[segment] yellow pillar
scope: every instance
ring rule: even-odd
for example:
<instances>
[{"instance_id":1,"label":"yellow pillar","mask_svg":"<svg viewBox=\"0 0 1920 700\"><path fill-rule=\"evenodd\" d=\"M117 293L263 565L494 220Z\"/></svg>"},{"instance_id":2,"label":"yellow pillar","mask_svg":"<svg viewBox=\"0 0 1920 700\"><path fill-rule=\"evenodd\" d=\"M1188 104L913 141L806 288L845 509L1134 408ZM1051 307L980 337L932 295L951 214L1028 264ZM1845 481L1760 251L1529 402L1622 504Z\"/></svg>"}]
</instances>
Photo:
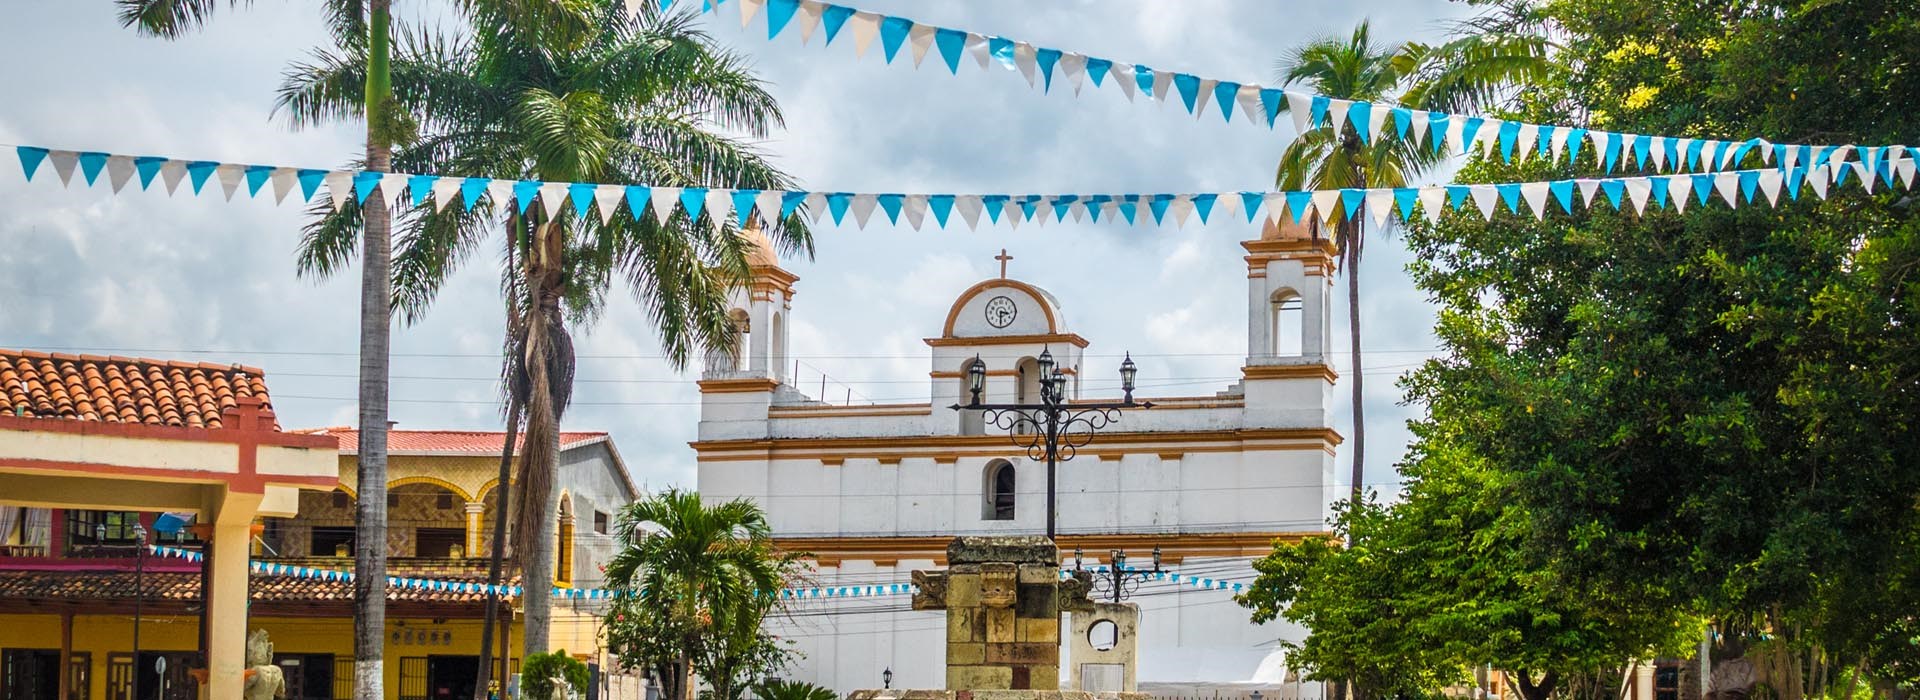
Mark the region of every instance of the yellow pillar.
<instances>
[{"instance_id":1,"label":"yellow pillar","mask_svg":"<svg viewBox=\"0 0 1920 700\"><path fill-rule=\"evenodd\" d=\"M484 528L483 524L484 502L467 502L465 506L465 556L471 558L484 556L483 538Z\"/></svg>"},{"instance_id":2,"label":"yellow pillar","mask_svg":"<svg viewBox=\"0 0 1920 700\"><path fill-rule=\"evenodd\" d=\"M263 495L227 492L220 495L215 506L209 510L212 514L212 536L209 541L213 552L210 590L205 597L210 622L207 636L209 673L206 700L241 700L244 687L245 651L248 617L248 558L252 522Z\"/></svg>"},{"instance_id":3,"label":"yellow pillar","mask_svg":"<svg viewBox=\"0 0 1920 700\"><path fill-rule=\"evenodd\" d=\"M556 582L571 586L573 575L574 553L574 526L573 517L562 517L558 527L558 553L556 571Z\"/></svg>"}]
</instances>

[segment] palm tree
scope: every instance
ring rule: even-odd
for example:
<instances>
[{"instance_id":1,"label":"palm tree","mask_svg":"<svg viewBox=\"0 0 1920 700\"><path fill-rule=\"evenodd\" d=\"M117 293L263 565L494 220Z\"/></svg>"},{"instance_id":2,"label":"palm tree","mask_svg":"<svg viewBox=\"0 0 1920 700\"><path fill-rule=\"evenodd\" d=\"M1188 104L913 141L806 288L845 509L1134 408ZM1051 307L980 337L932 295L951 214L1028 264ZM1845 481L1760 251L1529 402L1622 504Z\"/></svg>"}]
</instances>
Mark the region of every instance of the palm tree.
<instances>
[{"instance_id":1,"label":"palm tree","mask_svg":"<svg viewBox=\"0 0 1920 700\"><path fill-rule=\"evenodd\" d=\"M470 12L474 39L447 38L423 31L402 33L393 66L395 99L420 123L420 139L395 152L394 164L403 171L557 182L643 183L657 186L789 189L792 181L731 132L758 139L783 122L778 106L739 56L718 48L687 9L669 14L646 2L630 17L619 0L597 0L590 29L578 32L527 32L498 16ZM590 324L603 311L608 291L618 282L629 288L656 329L669 363L682 369L690 358L732 347L734 329L727 315L727 291L747 277L750 243L735 225L703 213L696 222L677 215L663 222L654 216L551 216L565 201L507 202L488 199L473 207L420 205L402 212L393 275L396 305L410 323L421 318L448 277L486 242L494 221L506 222L502 285L509 311L505 368L508 403L525 406L526 432L518 477L512 483L514 557L524 577L527 652L546 651L554 557L558 429L570 398L575 365L569 324ZM362 62L351 45L295 66L281 88L280 104L298 126L334 120L358 108L358 93L344 88L360 80ZM302 242L301 267L322 276L340 269L362 220L353 205L334 212L321 202ZM811 254L811 237L796 213L769 231L778 248Z\"/></svg>"},{"instance_id":2,"label":"palm tree","mask_svg":"<svg viewBox=\"0 0 1920 700\"><path fill-rule=\"evenodd\" d=\"M671 657L665 697L692 699L692 671L699 670L718 700L738 697L743 677L764 654L767 639L760 630L762 620L780 604L778 594L794 564L793 557L774 550L770 526L759 506L743 498L707 507L696 492L670 490L626 507L618 516L616 534L624 546L606 565L607 585L624 593L614 615L640 618L615 627L638 632L630 636L616 632L611 645L625 657Z\"/></svg>"},{"instance_id":3,"label":"palm tree","mask_svg":"<svg viewBox=\"0 0 1920 700\"><path fill-rule=\"evenodd\" d=\"M1376 43L1366 20L1345 37L1328 36L1295 48L1278 63L1278 79L1285 85L1305 84L1318 94L1339 99L1402 104L1412 108L1463 111L1481 108L1502 99L1508 86L1540 79L1548 69L1546 37L1533 32L1544 22L1525 0L1503 0L1490 11L1459 25L1452 40L1437 47L1413 42L1396 46ZM1281 190L1323 190L1353 188L1406 187L1444 158L1439 149L1418 146L1411 140L1386 137L1364 139L1360 128L1343 131L1324 123L1302 134L1283 152L1275 182ZM1349 308L1351 395L1354 428L1351 499L1359 503L1364 493L1365 437L1359 267L1366 239L1363 218L1323 211L1328 223L1338 219L1332 234L1346 276ZM1321 220L1310 223L1315 237L1321 235Z\"/></svg>"}]
</instances>

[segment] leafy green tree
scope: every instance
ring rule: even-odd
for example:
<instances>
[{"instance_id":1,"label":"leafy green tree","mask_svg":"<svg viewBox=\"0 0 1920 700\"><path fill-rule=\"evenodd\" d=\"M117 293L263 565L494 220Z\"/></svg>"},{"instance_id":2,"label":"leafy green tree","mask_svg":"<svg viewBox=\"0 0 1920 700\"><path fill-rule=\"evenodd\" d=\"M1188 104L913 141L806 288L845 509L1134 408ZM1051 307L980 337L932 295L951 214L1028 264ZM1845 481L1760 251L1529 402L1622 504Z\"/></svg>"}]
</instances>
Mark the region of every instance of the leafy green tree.
<instances>
[{"instance_id":1,"label":"leafy green tree","mask_svg":"<svg viewBox=\"0 0 1920 700\"><path fill-rule=\"evenodd\" d=\"M422 31L402 35L394 63L395 95L421 125L421 138L394 154L397 168L443 175L664 186L787 189L792 182L742 138L761 138L783 121L776 102L739 56L720 48L695 26L695 10L664 11L642 2L631 16L619 0L595 0L591 26L571 33L550 28L528 31L492 15L472 14L473 39L450 38ZM403 211L393 271L396 305L410 322L423 315L446 280L486 242L495 221L504 221L508 236L501 279L509 313L505 370L510 404L525 407L527 440L513 488L513 549L526 582L553 581L559 424L571 398L575 364L570 328L597 320L614 285L628 287L653 325L670 365L683 368L691 357L731 348L735 330L726 315L726 292L747 277L747 254L753 245L732 222L674 216L664 220L629 210L609 217L549 215L565 202L504 202L485 199L472 208L423 204ZM357 95L341 87L357 82L363 62L351 45L296 66L282 86L280 104L299 125L340 118L357 108ZM310 274L329 275L347 261L348 247L361 223L361 209L350 207L322 212L302 241L301 268ZM545 650L550 619L549 587L529 584L525 598L527 650ZM768 232L786 250L811 253L811 238L796 214Z\"/></svg>"},{"instance_id":2,"label":"leafy green tree","mask_svg":"<svg viewBox=\"0 0 1920 700\"><path fill-rule=\"evenodd\" d=\"M608 647L625 665L662 669L663 696L691 700L694 674L705 681L717 700L737 700L750 681L780 668L793 654L784 643L761 630L763 620L783 609L779 592L797 573L797 559L774 548L770 527L759 507L744 498L708 506L697 493L669 490L625 507L618 516L616 532L624 547L606 565L607 586L622 592L606 619Z\"/></svg>"},{"instance_id":3,"label":"leafy green tree","mask_svg":"<svg viewBox=\"0 0 1920 700\"><path fill-rule=\"evenodd\" d=\"M523 662L521 676L522 697L532 700L549 700L555 697L555 691L562 688L584 695L590 683L590 671L585 663L567 654L562 648L550 653L538 653L529 655Z\"/></svg>"}]
</instances>

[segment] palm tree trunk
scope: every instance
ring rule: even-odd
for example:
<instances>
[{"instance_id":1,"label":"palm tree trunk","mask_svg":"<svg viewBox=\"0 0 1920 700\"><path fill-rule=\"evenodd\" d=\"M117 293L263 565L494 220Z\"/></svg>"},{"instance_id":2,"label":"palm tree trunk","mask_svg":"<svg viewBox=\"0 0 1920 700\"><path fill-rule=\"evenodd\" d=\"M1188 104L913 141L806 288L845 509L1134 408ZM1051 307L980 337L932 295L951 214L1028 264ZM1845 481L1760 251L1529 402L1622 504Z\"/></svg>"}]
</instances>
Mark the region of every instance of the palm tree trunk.
<instances>
[{"instance_id":1,"label":"palm tree trunk","mask_svg":"<svg viewBox=\"0 0 1920 700\"><path fill-rule=\"evenodd\" d=\"M1345 251L1346 276L1349 308L1351 394L1354 437L1351 468L1352 498L1356 504L1361 501L1364 491L1364 457L1365 435L1361 333L1359 266L1360 252L1358 222L1350 220L1342 223L1355 229L1346 238L1350 242Z\"/></svg>"},{"instance_id":2,"label":"palm tree trunk","mask_svg":"<svg viewBox=\"0 0 1920 700\"><path fill-rule=\"evenodd\" d=\"M537 224L525 268L533 298L528 319L525 361L529 379L526 443L521 462L521 478L514 486L521 491L517 500L521 507L515 520L514 551L522 566L523 609L525 616L523 659L548 650L551 618L551 588L554 578L557 496L555 485L559 444L559 406L554 365L565 331L560 314L562 245L560 226L544 223Z\"/></svg>"},{"instance_id":3,"label":"palm tree trunk","mask_svg":"<svg viewBox=\"0 0 1920 700\"><path fill-rule=\"evenodd\" d=\"M356 511L354 604L355 608L354 691L357 700L383 700L387 523L386 507L389 357L391 336L390 220L383 196L369 196L365 204L362 263L359 387L358 391L359 435L357 462L358 501ZM367 129L366 161L369 171L386 172L391 165L391 140L385 115L391 95L390 77L389 0L372 0L368 3L369 51L365 98Z\"/></svg>"},{"instance_id":4,"label":"palm tree trunk","mask_svg":"<svg viewBox=\"0 0 1920 700\"><path fill-rule=\"evenodd\" d=\"M493 678L492 667L493 639L500 601L495 589L501 584L506 535L506 525L510 494L510 468L520 420L521 405L509 389L509 403L505 436L495 487L496 502L486 605L480 644L479 669L483 679ZM475 684L473 700L488 700L488 682L484 681Z\"/></svg>"}]
</instances>

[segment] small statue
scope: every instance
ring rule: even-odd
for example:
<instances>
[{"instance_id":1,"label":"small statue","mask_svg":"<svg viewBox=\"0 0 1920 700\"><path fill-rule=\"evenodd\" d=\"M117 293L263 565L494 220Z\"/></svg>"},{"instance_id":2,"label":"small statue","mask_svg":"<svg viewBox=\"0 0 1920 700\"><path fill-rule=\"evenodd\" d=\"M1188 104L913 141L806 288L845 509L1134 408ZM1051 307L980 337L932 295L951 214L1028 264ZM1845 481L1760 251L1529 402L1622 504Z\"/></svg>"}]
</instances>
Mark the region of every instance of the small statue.
<instances>
[{"instance_id":1,"label":"small statue","mask_svg":"<svg viewBox=\"0 0 1920 700\"><path fill-rule=\"evenodd\" d=\"M248 700L270 700L287 697L282 669L272 663L273 647L266 631L256 629L248 635L246 646L246 658L247 668L244 673L245 683L242 696Z\"/></svg>"},{"instance_id":2,"label":"small statue","mask_svg":"<svg viewBox=\"0 0 1920 700\"><path fill-rule=\"evenodd\" d=\"M1094 604L1090 598L1092 586L1091 571L1073 571L1069 577L1060 582L1058 604L1060 610L1071 612L1091 612Z\"/></svg>"},{"instance_id":3,"label":"small statue","mask_svg":"<svg viewBox=\"0 0 1920 700\"><path fill-rule=\"evenodd\" d=\"M912 610L938 610L946 608L946 592L948 580L945 572L920 570L911 571L912 581L916 589L912 599Z\"/></svg>"}]
</instances>

